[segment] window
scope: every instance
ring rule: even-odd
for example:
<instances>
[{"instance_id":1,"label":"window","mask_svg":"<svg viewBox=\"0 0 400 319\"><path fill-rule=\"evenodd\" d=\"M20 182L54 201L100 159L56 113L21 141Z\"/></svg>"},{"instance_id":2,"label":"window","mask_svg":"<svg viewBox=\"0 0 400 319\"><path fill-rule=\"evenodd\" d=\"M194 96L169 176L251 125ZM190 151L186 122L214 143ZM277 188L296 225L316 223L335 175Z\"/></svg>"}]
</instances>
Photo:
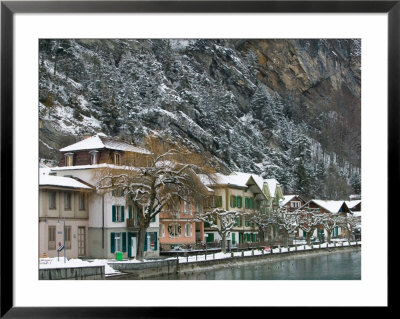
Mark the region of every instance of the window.
<instances>
[{"instance_id":1,"label":"window","mask_svg":"<svg viewBox=\"0 0 400 319\"><path fill-rule=\"evenodd\" d=\"M164 238L165 236L165 226L164 224L160 224L160 238Z\"/></svg>"},{"instance_id":2,"label":"window","mask_svg":"<svg viewBox=\"0 0 400 319\"><path fill-rule=\"evenodd\" d=\"M169 237L174 238L180 237L181 233L181 225L178 223L170 223L168 227Z\"/></svg>"},{"instance_id":3,"label":"window","mask_svg":"<svg viewBox=\"0 0 400 319\"><path fill-rule=\"evenodd\" d=\"M237 196L236 199L237 207L240 208L242 207L242 197L241 196Z\"/></svg>"},{"instance_id":4,"label":"window","mask_svg":"<svg viewBox=\"0 0 400 319\"><path fill-rule=\"evenodd\" d=\"M192 214L192 206L191 202L187 201L184 201L184 212L187 214Z\"/></svg>"},{"instance_id":5,"label":"window","mask_svg":"<svg viewBox=\"0 0 400 319\"><path fill-rule=\"evenodd\" d=\"M202 212L203 210L202 211L202 206L200 201L196 201L196 212Z\"/></svg>"},{"instance_id":6,"label":"window","mask_svg":"<svg viewBox=\"0 0 400 319\"><path fill-rule=\"evenodd\" d=\"M157 249L157 232L146 232L145 243L144 247L144 251L156 251Z\"/></svg>"},{"instance_id":7,"label":"window","mask_svg":"<svg viewBox=\"0 0 400 319\"><path fill-rule=\"evenodd\" d=\"M204 207L211 208L217 207L216 206L216 197L214 196L210 196L205 199L204 200Z\"/></svg>"},{"instance_id":8,"label":"window","mask_svg":"<svg viewBox=\"0 0 400 319\"><path fill-rule=\"evenodd\" d=\"M71 249L71 226L65 226L65 249Z\"/></svg>"},{"instance_id":9,"label":"window","mask_svg":"<svg viewBox=\"0 0 400 319\"><path fill-rule=\"evenodd\" d=\"M65 192L64 195L64 209L67 210L71 210L71 193L69 192Z\"/></svg>"},{"instance_id":10,"label":"window","mask_svg":"<svg viewBox=\"0 0 400 319\"><path fill-rule=\"evenodd\" d=\"M236 208L236 196L231 195L230 200L230 207L234 208L235 206Z\"/></svg>"},{"instance_id":11,"label":"window","mask_svg":"<svg viewBox=\"0 0 400 319\"><path fill-rule=\"evenodd\" d=\"M110 237L111 241L110 243L111 253L115 253L116 251L121 252L126 252L127 248L127 237L125 232L116 232L118 233L111 232Z\"/></svg>"},{"instance_id":12,"label":"window","mask_svg":"<svg viewBox=\"0 0 400 319\"><path fill-rule=\"evenodd\" d=\"M222 196L217 196L215 197L216 207L222 207Z\"/></svg>"},{"instance_id":13,"label":"window","mask_svg":"<svg viewBox=\"0 0 400 319\"><path fill-rule=\"evenodd\" d=\"M115 222L123 222L124 220L124 206L114 205L112 207L112 221Z\"/></svg>"},{"instance_id":14,"label":"window","mask_svg":"<svg viewBox=\"0 0 400 319\"><path fill-rule=\"evenodd\" d=\"M80 193L79 196L79 210L85 210L86 205L85 204L85 195L84 193Z\"/></svg>"},{"instance_id":15,"label":"window","mask_svg":"<svg viewBox=\"0 0 400 319\"><path fill-rule=\"evenodd\" d=\"M291 202L291 207L294 208L299 208L300 206L300 202L296 201L292 201L294 202Z\"/></svg>"},{"instance_id":16,"label":"window","mask_svg":"<svg viewBox=\"0 0 400 319\"><path fill-rule=\"evenodd\" d=\"M190 223L186 223L185 226L185 237L191 237L192 235L192 224Z\"/></svg>"},{"instance_id":17,"label":"window","mask_svg":"<svg viewBox=\"0 0 400 319\"><path fill-rule=\"evenodd\" d=\"M56 192L54 191L49 191L49 209L56 209Z\"/></svg>"},{"instance_id":18,"label":"window","mask_svg":"<svg viewBox=\"0 0 400 319\"><path fill-rule=\"evenodd\" d=\"M55 250L56 248L56 227L54 226L49 226L48 229L48 250Z\"/></svg>"},{"instance_id":19,"label":"window","mask_svg":"<svg viewBox=\"0 0 400 319\"><path fill-rule=\"evenodd\" d=\"M68 166L73 166L73 153L66 153L65 156L65 165Z\"/></svg>"},{"instance_id":20,"label":"window","mask_svg":"<svg viewBox=\"0 0 400 319\"><path fill-rule=\"evenodd\" d=\"M121 252L122 250L122 238L121 233L115 233L115 238L114 236L115 242L115 251Z\"/></svg>"},{"instance_id":21,"label":"window","mask_svg":"<svg viewBox=\"0 0 400 319\"><path fill-rule=\"evenodd\" d=\"M98 151L91 151L90 154L90 164L93 165L98 164Z\"/></svg>"},{"instance_id":22,"label":"window","mask_svg":"<svg viewBox=\"0 0 400 319\"><path fill-rule=\"evenodd\" d=\"M114 164L116 165L120 165L120 154L118 153L114 153Z\"/></svg>"}]
</instances>

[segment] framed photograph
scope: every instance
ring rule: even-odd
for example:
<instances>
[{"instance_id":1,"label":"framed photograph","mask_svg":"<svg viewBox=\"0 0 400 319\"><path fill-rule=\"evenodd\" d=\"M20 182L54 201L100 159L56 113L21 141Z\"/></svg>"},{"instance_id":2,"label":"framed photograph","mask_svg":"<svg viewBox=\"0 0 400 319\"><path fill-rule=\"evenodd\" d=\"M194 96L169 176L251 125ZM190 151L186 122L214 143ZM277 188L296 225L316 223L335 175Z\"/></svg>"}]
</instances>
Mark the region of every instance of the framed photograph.
<instances>
[{"instance_id":1,"label":"framed photograph","mask_svg":"<svg viewBox=\"0 0 400 319\"><path fill-rule=\"evenodd\" d=\"M398 177L399 34L400 3L395 1L1 1L1 317L56 317L61 312L69 317L181 317L177 307L212 307L218 314L228 307L389 307L388 252L389 201ZM263 268L255 260L273 256L278 260ZM298 256L322 253L320 259L302 259ZM340 248L350 252L333 256ZM285 254L294 258L278 259Z\"/></svg>"}]
</instances>

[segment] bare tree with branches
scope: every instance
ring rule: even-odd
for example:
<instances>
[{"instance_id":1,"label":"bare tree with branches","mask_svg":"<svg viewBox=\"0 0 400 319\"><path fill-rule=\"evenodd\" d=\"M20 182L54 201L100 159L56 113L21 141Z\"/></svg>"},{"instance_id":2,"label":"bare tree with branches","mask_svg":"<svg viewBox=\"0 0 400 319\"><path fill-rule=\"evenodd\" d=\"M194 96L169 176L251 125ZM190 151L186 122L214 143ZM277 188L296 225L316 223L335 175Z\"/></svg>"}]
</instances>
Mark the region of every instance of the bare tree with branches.
<instances>
[{"instance_id":1,"label":"bare tree with branches","mask_svg":"<svg viewBox=\"0 0 400 319\"><path fill-rule=\"evenodd\" d=\"M318 226L322 224L323 220L323 214L318 214L314 212L310 212L306 210L296 210L298 221L298 227L303 230L306 234L306 239L307 245L311 245L311 238L313 233Z\"/></svg>"},{"instance_id":2,"label":"bare tree with branches","mask_svg":"<svg viewBox=\"0 0 400 319\"><path fill-rule=\"evenodd\" d=\"M191 152L186 148L181 145L177 145L166 139L158 136L148 136L145 142L146 148L151 154L147 156L146 165L141 167L135 167L131 165L119 168L109 168L103 169L100 173L101 176L96 186L99 193L111 192L119 189L124 195L127 204L133 204L141 208L140 213L137 251L136 258L143 261L146 229L148 228L152 219L161 212L169 203L172 206L180 200L188 201L201 199L207 194L207 190L196 174L200 173L208 174L208 169L204 165L204 160L201 155L195 154ZM132 165L135 161L135 158L130 158Z\"/></svg>"},{"instance_id":3,"label":"bare tree with branches","mask_svg":"<svg viewBox=\"0 0 400 319\"><path fill-rule=\"evenodd\" d=\"M351 239L351 235L353 234L354 229L360 225L360 219L352 214L348 213L344 216L342 216L338 217L338 222L337 222L340 227L345 230L347 239L350 244Z\"/></svg>"},{"instance_id":4,"label":"bare tree with branches","mask_svg":"<svg viewBox=\"0 0 400 319\"><path fill-rule=\"evenodd\" d=\"M226 240L229 235L231 231L235 226L236 220L242 216L247 215L247 213L239 211L231 210L225 210L220 208L216 208L211 211L205 212L198 212L196 217L198 221L202 221L208 223L210 228L217 231L221 238L221 251L226 254Z\"/></svg>"},{"instance_id":5,"label":"bare tree with branches","mask_svg":"<svg viewBox=\"0 0 400 319\"><path fill-rule=\"evenodd\" d=\"M299 215L295 212L290 212L285 208L287 207L283 207L273 211L273 215L275 215L274 219L276 220L276 223L281 230L282 230L284 234L283 235L285 239L285 244L288 248L288 244L289 234L294 232L299 226Z\"/></svg>"}]
</instances>

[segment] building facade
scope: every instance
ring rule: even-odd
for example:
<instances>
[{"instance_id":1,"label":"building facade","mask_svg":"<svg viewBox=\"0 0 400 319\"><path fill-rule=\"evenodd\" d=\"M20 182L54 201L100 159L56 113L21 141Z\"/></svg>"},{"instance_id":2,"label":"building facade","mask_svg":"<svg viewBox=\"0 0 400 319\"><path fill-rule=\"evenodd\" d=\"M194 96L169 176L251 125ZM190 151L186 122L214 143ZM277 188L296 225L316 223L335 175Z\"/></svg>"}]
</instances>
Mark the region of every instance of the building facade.
<instances>
[{"instance_id":1,"label":"building facade","mask_svg":"<svg viewBox=\"0 0 400 319\"><path fill-rule=\"evenodd\" d=\"M93 191L93 187L69 177L62 177L45 174L40 174L39 183L39 256L57 257L58 255L70 258L82 258L90 256L88 249L89 203ZM64 247L58 254L57 249Z\"/></svg>"},{"instance_id":2,"label":"building facade","mask_svg":"<svg viewBox=\"0 0 400 319\"><path fill-rule=\"evenodd\" d=\"M124 258L135 258L138 241L139 224L140 212L146 208L128 204L122 191L114 190L107 192L94 192L88 202L89 211L88 228L88 257L93 258L115 258L117 252L121 252ZM97 185L99 180L104 176L104 171L121 172L131 169L132 165L139 166L146 166L148 162L148 151L118 140L98 134L61 149L60 167L51 168L53 172L59 176L71 176L76 177L92 185ZM144 253L144 257L147 258L159 256L159 217L155 216L146 231Z\"/></svg>"},{"instance_id":3,"label":"building facade","mask_svg":"<svg viewBox=\"0 0 400 319\"><path fill-rule=\"evenodd\" d=\"M168 205L160 215L160 230L159 234L162 250L169 250L177 246L191 246L197 243L204 241L204 225L202 222L196 221L196 215L202 208L202 203L193 201L188 201L180 200L180 202L175 205Z\"/></svg>"}]
</instances>

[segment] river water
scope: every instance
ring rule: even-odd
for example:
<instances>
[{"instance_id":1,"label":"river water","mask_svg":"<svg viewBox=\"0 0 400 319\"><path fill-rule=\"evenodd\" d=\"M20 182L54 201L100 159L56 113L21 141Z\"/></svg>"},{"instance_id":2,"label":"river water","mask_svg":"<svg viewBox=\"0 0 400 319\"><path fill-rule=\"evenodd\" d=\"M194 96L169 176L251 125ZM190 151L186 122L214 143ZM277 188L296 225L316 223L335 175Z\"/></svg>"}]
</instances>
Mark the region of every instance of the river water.
<instances>
[{"instance_id":1,"label":"river water","mask_svg":"<svg viewBox=\"0 0 400 319\"><path fill-rule=\"evenodd\" d=\"M305 258L296 258L278 261L250 264L212 270L208 270L204 272L196 272L188 274L182 274L164 275L156 277L146 278L153 280L249 280L361 280L361 251L355 252L335 252L330 254L304 257Z\"/></svg>"}]
</instances>

